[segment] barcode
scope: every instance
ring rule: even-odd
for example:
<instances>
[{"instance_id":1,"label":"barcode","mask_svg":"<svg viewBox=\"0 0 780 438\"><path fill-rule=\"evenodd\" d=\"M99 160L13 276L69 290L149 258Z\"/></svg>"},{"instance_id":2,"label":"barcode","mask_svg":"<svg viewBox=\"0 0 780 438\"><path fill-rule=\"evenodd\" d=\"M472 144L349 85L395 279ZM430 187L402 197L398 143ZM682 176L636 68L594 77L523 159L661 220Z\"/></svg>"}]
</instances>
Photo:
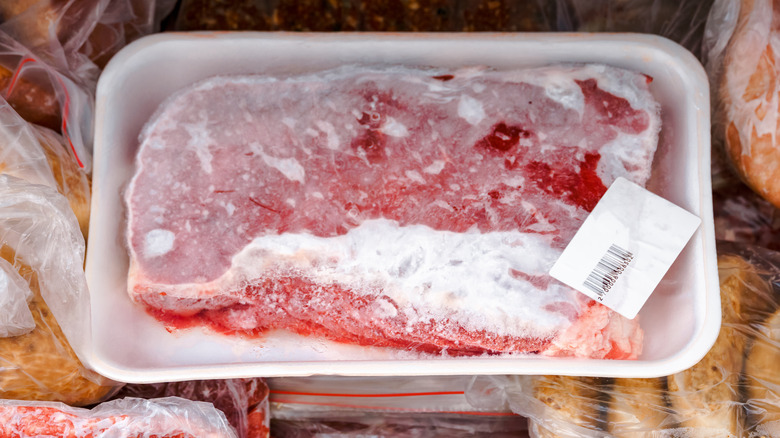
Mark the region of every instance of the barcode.
<instances>
[{"instance_id":1,"label":"barcode","mask_svg":"<svg viewBox=\"0 0 780 438\"><path fill-rule=\"evenodd\" d=\"M583 284L586 288L600 296L605 295L612 288L614 284L634 257L632 253L614 244L609 247L606 253L591 272Z\"/></svg>"}]
</instances>

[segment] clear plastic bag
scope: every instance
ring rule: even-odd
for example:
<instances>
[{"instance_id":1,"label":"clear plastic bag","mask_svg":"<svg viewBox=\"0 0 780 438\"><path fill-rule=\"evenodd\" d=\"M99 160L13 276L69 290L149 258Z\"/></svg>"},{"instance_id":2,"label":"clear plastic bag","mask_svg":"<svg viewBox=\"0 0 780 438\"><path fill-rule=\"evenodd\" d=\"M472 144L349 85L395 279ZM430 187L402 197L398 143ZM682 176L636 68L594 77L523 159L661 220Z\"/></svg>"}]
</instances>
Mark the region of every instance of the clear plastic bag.
<instances>
[{"instance_id":1,"label":"clear plastic bag","mask_svg":"<svg viewBox=\"0 0 780 438\"><path fill-rule=\"evenodd\" d=\"M72 209L77 218L82 233L86 238L88 230L90 203L90 183L87 174L81 170L69 152L62 136L47 128L34 125L23 120L7 102L0 97L0 150L0 173L11 175L35 184L42 184L56 189L67 198Z\"/></svg>"},{"instance_id":2,"label":"clear plastic bag","mask_svg":"<svg viewBox=\"0 0 780 438\"><path fill-rule=\"evenodd\" d=\"M706 53L706 64L711 84L713 108L713 139L715 147L723 149L733 167L748 186L776 206L780 207L780 145L778 141L778 127L780 118L780 4L772 0L717 0L713 6L707 23L703 45Z\"/></svg>"},{"instance_id":3,"label":"clear plastic bag","mask_svg":"<svg viewBox=\"0 0 780 438\"><path fill-rule=\"evenodd\" d=\"M150 384L129 384L123 387L115 397L120 398L124 397L155 398L173 396L195 401L200 401L212 403L216 409L224 413L228 421L235 429L239 438L263 438L268 437L270 432L269 425L270 418L268 396L268 388L264 380L260 378L243 379L196 381Z\"/></svg>"},{"instance_id":4,"label":"clear plastic bag","mask_svg":"<svg viewBox=\"0 0 780 438\"><path fill-rule=\"evenodd\" d=\"M32 292L32 299L29 306L36 327L31 332L18 336L0 338L0 398L9 398L62 401L70 404L83 405L100 401L113 389L114 385L84 368L77 354L84 353L90 332L89 319L89 298L83 269L84 255L84 239L66 198L53 189L42 185L36 185L8 175L0 175L0 255L26 283Z\"/></svg>"},{"instance_id":5,"label":"clear plastic bag","mask_svg":"<svg viewBox=\"0 0 780 438\"><path fill-rule=\"evenodd\" d=\"M4 259L0 258L0 309L4 309L0 314L0 338L22 335L31 332L35 327L35 323L27 303L32 300L33 294L28 285L12 265Z\"/></svg>"},{"instance_id":6,"label":"clear plastic bag","mask_svg":"<svg viewBox=\"0 0 780 438\"><path fill-rule=\"evenodd\" d=\"M668 377L656 379L614 379L554 376L495 377L475 379L468 392L471 401L478 405L503 403L517 413L529 417L531 435L539 437L717 437L780 437L780 254L760 248L720 243L719 269L722 301L723 323L719 337L710 352L692 368Z\"/></svg>"},{"instance_id":7,"label":"clear plastic bag","mask_svg":"<svg viewBox=\"0 0 780 438\"><path fill-rule=\"evenodd\" d=\"M93 69L91 61L102 67L115 52L141 36L158 31L160 21L172 10L176 0L73 0L69 1L47 0L21 0L0 3L0 28L50 63L63 71L73 72L82 77L85 70Z\"/></svg>"},{"instance_id":8,"label":"clear plastic bag","mask_svg":"<svg viewBox=\"0 0 780 438\"><path fill-rule=\"evenodd\" d=\"M20 116L30 123L46 127L62 134L71 156L86 173L91 169L92 125L94 101L94 90L98 71L92 64L89 72L75 72L71 75L65 75L2 31L0 25L0 96L6 100Z\"/></svg>"},{"instance_id":9,"label":"clear plastic bag","mask_svg":"<svg viewBox=\"0 0 780 438\"><path fill-rule=\"evenodd\" d=\"M208 403L192 401L174 397L151 400L128 398L104 402L90 410L70 407L60 403L44 402L26 402L11 400L0 400L0 435L7 437L51 437L116 438L230 438L237 437L223 414Z\"/></svg>"},{"instance_id":10,"label":"clear plastic bag","mask_svg":"<svg viewBox=\"0 0 780 438\"><path fill-rule=\"evenodd\" d=\"M458 437L491 435L497 437L526 436L527 421L505 409L476 409L468 403L464 394L471 377L321 377L270 379L272 427L274 437L357 437L376 436L399 437Z\"/></svg>"}]
</instances>

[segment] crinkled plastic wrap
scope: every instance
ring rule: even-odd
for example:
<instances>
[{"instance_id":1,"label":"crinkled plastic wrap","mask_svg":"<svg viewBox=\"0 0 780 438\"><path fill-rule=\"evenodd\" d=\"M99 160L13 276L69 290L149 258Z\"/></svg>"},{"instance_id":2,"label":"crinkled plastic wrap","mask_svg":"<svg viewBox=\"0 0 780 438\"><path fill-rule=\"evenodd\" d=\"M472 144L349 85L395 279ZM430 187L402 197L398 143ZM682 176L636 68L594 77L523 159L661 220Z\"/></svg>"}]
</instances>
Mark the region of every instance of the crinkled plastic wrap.
<instances>
[{"instance_id":1,"label":"crinkled plastic wrap","mask_svg":"<svg viewBox=\"0 0 780 438\"><path fill-rule=\"evenodd\" d=\"M47 0L17 0L0 3L0 28L11 35L15 39L42 56L55 67L74 72L92 69L90 59L102 67L114 53L138 37L157 31L161 20L174 6L175 0L73 0L69 1Z\"/></svg>"},{"instance_id":2,"label":"crinkled plastic wrap","mask_svg":"<svg viewBox=\"0 0 780 438\"><path fill-rule=\"evenodd\" d=\"M724 241L752 244L780 252L780 210L741 183L740 182L713 192L713 204L716 239Z\"/></svg>"},{"instance_id":3,"label":"crinkled plastic wrap","mask_svg":"<svg viewBox=\"0 0 780 438\"><path fill-rule=\"evenodd\" d=\"M42 184L56 189L67 198L74 213L77 217L82 234L86 237L88 232L90 201L90 183L87 174L80 169L76 161L69 151L63 137L50 129L25 122L4 99L0 96L0 173L11 175L35 184Z\"/></svg>"},{"instance_id":4,"label":"crinkled plastic wrap","mask_svg":"<svg viewBox=\"0 0 780 438\"><path fill-rule=\"evenodd\" d=\"M530 418L532 437L780 437L780 254L764 249L722 242L719 246L719 266L723 319L721 332L711 351L694 367L674 375L656 379L612 379L554 376L477 378L469 391L470 400L478 405L507 403L513 411Z\"/></svg>"},{"instance_id":5,"label":"crinkled plastic wrap","mask_svg":"<svg viewBox=\"0 0 780 438\"><path fill-rule=\"evenodd\" d=\"M111 384L85 369L79 360L76 352L82 352L89 337L89 298L83 269L84 251L84 240L67 200L54 189L2 174L0 180L0 257L12 268L8 275L17 281L21 278L32 294L29 309L36 328L28 333L10 337L0 337L0 398L36 400L54 400L76 405L95 403L105 397L113 388Z\"/></svg>"},{"instance_id":6,"label":"crinkled plastic wrap","mask_svg":"<svg viewBox=\"0 0 780 438\"><path fill-rule=\"evenodd\" d=\"M30 437L123 438L236 438L235 433L222 413L208 403L192 401L175 397L152 400L129 398L105 402L90 410L70 407L60 403L44 402L27 402L11 400L0 400L0 436L24 438Z\"/></svg>"},{"instance_id":7,"label":"crinkled plastic wrap","mask_svg":"<svg viewBox=\"0 0 780 438\"><path fill-rule=\"evenodd\" d=\"M356 438L377 437L400 438L436 437L445 438L477 437L518 438L528 437L525 420L519 417L501 416L481 416L447 413L407 414L353 411L349 412L335 410L326 413L318 412L313 417L304 412L298 412L299 418L274 419L271 424L275 438L328 438L352 437Z\"/></svg>"},{"instance_id":8,"label":"crinkled plastic wrap","mask_svg":"<svg viewBox=\"0 0 780 438\"><path fill-rule=\"evenodd\" d=\"M316 376L304 378L286 378L268 379L271 390L271 429L275 438L332 437L365 437L369 436L398 437L463 437L472 436L521 437L527 435L527 421L505 409L476 409L466 401L465 390L472 378L468 377L341 377Z\"/></svg>"},{"instance_id":9,"label":"crinkled plastic wrap","mask_svg":"<svg viewBox=\"0 0 780 438\"><path fill-rule=\"evenodd\" d=\"M522 31L584 31L637 32L658 34L677 41L698 55L704 26L712 0L472 0L466 1L444 0L331 0L326 2L307 0L245 0L233 2L218 0L183 0L177 13L176 26L177 30L267 30L312 31L499 31L507 32Z\"/></svg>"},{"instance_id":10,"label":"crinkled plastic wrap","mask_svg":"<svg viewBox=\"0 0 780 438\"><path fill-rule=\"evenodd\" d=\"M767 200L780 207L780 146L778 136L780 120L780 57L780 2L773 0L717 0L713 7L707 25L705 36L706 62L712 85L714 109L713 120L713 137L716 142L722 142L727 156L742 179L754 190Z\"/></svg>"},{"instance_id":11,"label":"crinkled plastic wrap","mask_svg":"<svg viewBox=\"0 0 780 438\"><path fill-rule=\"evenodd\" d=\"M270 420L268 396L268 387L263 379L259 378L249 379L207 380L152 384L129 384L123 387L115 397L120 398L125 397L154 398L174 396L190 400L208 402L213 404L215 408L224 413L228 421L236 429L238 438L267 438L270 433L269 424Z\"/></svg>"},{"instance_id":12,"label":"crinkled plastic wrap","mask_svg":"<svg viewBox=\"0 0 780 438\"><path fill-rule=\"evenodd\" d=\"M0 95L28 122L43 126L62 134L68 147L69 152L81 168L88 172L91 168L92 126L95 81L97 76L97 70L93 65L91 73L73 72L69 75L65 75L6 34L0 25Z\"/></svg>"}]
</instances>

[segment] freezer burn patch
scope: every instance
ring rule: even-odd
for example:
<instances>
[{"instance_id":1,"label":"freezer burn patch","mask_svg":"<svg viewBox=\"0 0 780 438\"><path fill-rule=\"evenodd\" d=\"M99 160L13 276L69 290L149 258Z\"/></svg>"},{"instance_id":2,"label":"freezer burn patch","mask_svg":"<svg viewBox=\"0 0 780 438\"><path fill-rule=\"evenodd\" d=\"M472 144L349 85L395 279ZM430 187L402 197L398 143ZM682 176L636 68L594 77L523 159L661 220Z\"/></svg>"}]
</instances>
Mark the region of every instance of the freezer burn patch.
<instances>
[{"instance_id":1,"label":"freezer burn patch","mask_svg":"<svg viewBox=\"0 0 780 438\"><path fill-rule=\"evenodd\" d=\"M634 319L638 313L698 228L701 222L700 218L641 187L621 177L612 184L583 224L550 271L552 277L600 302L624 316Z\"/></svg>"}]
</instances>

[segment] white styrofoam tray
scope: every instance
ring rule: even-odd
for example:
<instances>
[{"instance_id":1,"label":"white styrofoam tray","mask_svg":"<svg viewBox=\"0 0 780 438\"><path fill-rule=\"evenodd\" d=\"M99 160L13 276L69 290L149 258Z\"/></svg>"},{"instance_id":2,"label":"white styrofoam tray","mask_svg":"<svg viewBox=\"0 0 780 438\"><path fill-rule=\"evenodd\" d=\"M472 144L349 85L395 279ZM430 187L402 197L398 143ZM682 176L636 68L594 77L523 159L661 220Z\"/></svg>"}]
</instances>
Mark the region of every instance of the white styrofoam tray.
<instances>
[{"instance_id":1,"label":"white styrofoam tray","mask_svg":"<svg viewBox=\"0 0 780 438\"><path fill-rule=\"evenodd\" d=\"M172 33L146 37L126 47L112 59L99 80L97 95L92 211L86 269L91 295L92 339L87 364L106 377L129 382L146 382L251 376L295 376L317 374L369 375L543 374L631 377L665 376L692 366L710 349L720 328L720 305L711 203L709 94L707 78L699 62L683 48L661 37L630 34L403 34ZM130 301L126 291L128 259L124 242L125 210L121 195L133 172L140 129L163 100L177 90L202 79L219 74L280 74L314 72L346 64L400 64L453 68L482 64L499 70L564 62L603 63L636 70L653 77L652 90L662 105L663 128L649 189L701 217L703 224L639 315L645 334L644 352L638 361L621 361L530 357L496 357L419 359L375 348L348 346L276 332L260 340L238 340L196 329L172 333Z\"/></svg>"}]
</instances>

